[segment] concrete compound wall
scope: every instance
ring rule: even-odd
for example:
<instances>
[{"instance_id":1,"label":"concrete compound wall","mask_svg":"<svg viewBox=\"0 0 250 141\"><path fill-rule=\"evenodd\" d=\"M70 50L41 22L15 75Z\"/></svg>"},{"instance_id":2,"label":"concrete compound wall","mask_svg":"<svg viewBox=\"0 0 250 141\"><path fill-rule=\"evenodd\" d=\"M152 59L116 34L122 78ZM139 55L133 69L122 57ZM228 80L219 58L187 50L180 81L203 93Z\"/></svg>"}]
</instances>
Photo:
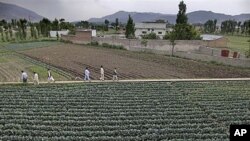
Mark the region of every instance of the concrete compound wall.
<instances>
[{"instance_id":1,"label":"concrete compound wall","mask_svg":"<svg viewBox=\"0 0 250 141\"><path fill-rule=\"evenodd\" d=\"M231 58L222 57L216 56L212 56L208 55L200 54L190 52L186 53L188 52L175 52L174 55L179 57L184 58L195 60L199 60L203 61L212 62L212 61L214 62L221 63L227 65L233 66L246 68L250 68L250 59Z\"/></svg>"},{"instance_id":2,"label":"concrete compound wall","mask_svg":"<svg viewBox=\"0 0 250 141\"><path fill-rule=\"evenodd\" d=\"M226 65L241 67L246 68L250 68L250 59L243 59L242 57L238 58L229 58L221 57L221 49L217 49L205 47L204 47L207 43L199 40L182 40L180 41L176 41L176 45L174 51L174 55L179 57L184 58L195 60L200 60L202 61L222 63ZM121 45L125 47L127 49L133 51L140 51L153 53L158 54L162 54L171 55L172 51L172 46L169 41L165 40L147 40L146 44L141 42L143 42L143 40L128 39L102 38L96 37L98 38L92 38L92 41L96 41L100 44L105 43L116 45Z\"/></svg>"},{"instance_id":3,"label":"concrete compound wall","mask_svg":"<svg viewBox=\"0 0 250 141\"><path fill-rule=\"evenodd\" d=\"M91 39L93 40L91 41L96 41L100 44L105 43L116 45L121 45L125 47L125 48L129 50L134 49L142 50L147 49L152 49L162 51L171 51L172 47L171 43L167 40L147 40L129 39L123 39L107 38L103 38L95 37ZM204 42L199 40L186 40L184 41L176 41L175 51L189 51L198 50L201 45L204 45Z\"/></svg>"}]
</instances>

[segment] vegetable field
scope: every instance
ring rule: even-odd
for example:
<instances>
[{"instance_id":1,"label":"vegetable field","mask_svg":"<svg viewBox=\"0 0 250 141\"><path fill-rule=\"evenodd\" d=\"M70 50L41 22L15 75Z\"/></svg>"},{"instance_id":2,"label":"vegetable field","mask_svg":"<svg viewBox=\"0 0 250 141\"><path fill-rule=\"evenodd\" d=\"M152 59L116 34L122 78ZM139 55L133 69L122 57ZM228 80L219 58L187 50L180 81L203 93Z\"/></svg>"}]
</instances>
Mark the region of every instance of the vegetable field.
<instances>
[{"instance_id":1,"label":"vegetable field","mask_svg":"<svg viewBox=\"0 0 250 141\"><path fill-rule=\"evenodd\" d=\"M59 141L69 140L100 141L107 140L111 141L128 140L181 140L185 141L202 140L229 140L229 128L230 124L250 124L250 81L214 81L212 82L145 82L95 83L61 84L41 85L36 87L32 85L0 85L0 140L21 140L25 141L34 140L50 140Z\"/></svg>"}]
</instances>

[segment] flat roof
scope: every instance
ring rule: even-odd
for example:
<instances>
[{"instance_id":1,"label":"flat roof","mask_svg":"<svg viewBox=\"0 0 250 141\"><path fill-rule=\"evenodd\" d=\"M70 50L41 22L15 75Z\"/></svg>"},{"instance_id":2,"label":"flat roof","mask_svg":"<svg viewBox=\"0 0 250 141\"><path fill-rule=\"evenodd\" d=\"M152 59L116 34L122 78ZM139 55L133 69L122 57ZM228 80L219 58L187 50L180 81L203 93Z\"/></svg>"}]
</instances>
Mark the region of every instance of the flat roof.
<instances>
[{"instance_id":1,"label":"flat roof","mask_svg":"<svg viewBox=\"0 0 250 141\"><path fill-rule=\"evenodd\" d=\"M202 36L201 34L202 40L208 41L215 40L222 38L223 38L223 36L215 35L206 34L202 34Z\"/></svg>"}]
</instances>

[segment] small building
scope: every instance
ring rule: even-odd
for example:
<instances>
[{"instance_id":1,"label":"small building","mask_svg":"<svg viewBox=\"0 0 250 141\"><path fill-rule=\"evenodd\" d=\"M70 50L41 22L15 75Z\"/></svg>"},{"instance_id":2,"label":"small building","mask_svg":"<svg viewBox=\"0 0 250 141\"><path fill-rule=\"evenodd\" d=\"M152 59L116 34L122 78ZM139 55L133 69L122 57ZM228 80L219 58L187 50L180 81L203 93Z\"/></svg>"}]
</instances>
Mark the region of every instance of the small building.
<instances>
[{"instance_id":1,"label":"small building","mask_svg":"<svg viewBox=\"0 0 250 141\"><path fill-rule=\"evenodd\" d=\"M62 35L68 35L69 31L70 30L65 30L61 31L50 31L50 37L57 37L57 32L60 38L61 36Z\"/></svg>"},{"instance_id":2,"label":"small building","mask_svg":"<svg viewBox=\"0 0 250 141\"><path fill-rule=\"evenodd\" d=\"M96 30L88 29L77 29L75 33L75 35L64 35L63 34L62 39L66 41L70 41L77 44L83 44L90 43L92 39L92 37L96 37Z\"/></svg>"},{"instance_id":3,"label":"small building","mask_svg":"<svg viewBox=\"0 0 250 141\"><path fill-rule=\"evenodd\" d=\"M166 23L149 22L144 22L142 23L136 23L135 26L135 37L140 39L141 37L142 36L147 34L154 33L162 39L163 39L163 38L166 34L167 30L166 25Z\"/></svg>"},{"instance_id":4,"label":"small building","mask_svg":"<svg viewBox=\"0 0 250 141\"><path fill-rule=\"evenodd\" d=\"M221 48L225 48L227 47L228 39L223 36L215 35L214 35L205 34L201 35L203 41L205 41L206 46L209 47Z\"/></svg>"}]
</instances>

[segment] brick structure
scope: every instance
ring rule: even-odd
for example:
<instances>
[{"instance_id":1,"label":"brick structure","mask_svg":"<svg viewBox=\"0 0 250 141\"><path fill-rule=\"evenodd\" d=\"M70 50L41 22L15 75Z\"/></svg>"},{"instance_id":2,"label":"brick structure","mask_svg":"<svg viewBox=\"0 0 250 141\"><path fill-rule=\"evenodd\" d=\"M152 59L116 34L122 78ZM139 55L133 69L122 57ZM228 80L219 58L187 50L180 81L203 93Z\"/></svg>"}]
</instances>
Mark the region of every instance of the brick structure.
<instances>
[{"instance_id":1,"label":"brick structure","mask_svg":"<svg viewBox=\"0 0 250 141\"><path fill-rule=\"evenodd\" d=\"M206 42L206 46L208 47L223 48L227 48L228 39L222 36L214 35L207 35L205 34L200 36L202 37L202 40Z\"/></svg>"},{"instance_id":2,"label":"brick structure","mask_svg":"<svg viewBox=\"0 0 250 141\"><path fill-rule=\"evenodd\" d=\"M83 44L90 43L92 39L93 36L95 36L95 29L93 33L93 30L77 30L75 34L76 35L62 35L62 40L69 41L70 41L77 44Z\"/></svg>"}]
</instances>

